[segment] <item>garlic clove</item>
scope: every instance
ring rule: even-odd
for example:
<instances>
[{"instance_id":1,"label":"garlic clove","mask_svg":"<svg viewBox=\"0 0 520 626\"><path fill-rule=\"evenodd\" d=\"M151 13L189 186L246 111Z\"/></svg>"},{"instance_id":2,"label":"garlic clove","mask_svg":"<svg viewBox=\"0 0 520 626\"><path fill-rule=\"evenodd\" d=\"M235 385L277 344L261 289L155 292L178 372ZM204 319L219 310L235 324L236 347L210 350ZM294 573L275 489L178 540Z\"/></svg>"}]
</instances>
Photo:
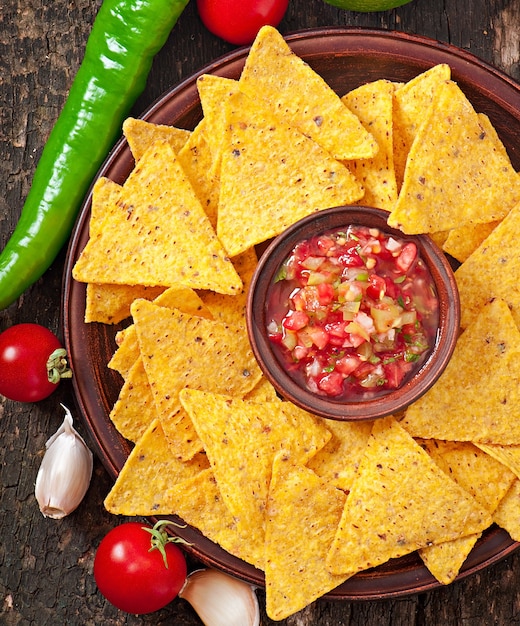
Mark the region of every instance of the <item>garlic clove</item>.
<instances>
[{"instance_id":1,"label":"garlic clove","mask_svg":"<svg viewBox=\"0 0 520 626\"><path fill-rule=\"evenodd\" d=\"M93 469L93 456L82 438L73 427L72 415L67 407L61 405L65 410L65 417L63 423L54 435L50 437L46 444L46 451L36 478L35 491L35 496L43 515L55 519L61 519L76 509L84 498L90 483Z\"/></svg>"},{"instance_id":2,"label":"garlic clove","mask_svg":"<svg viewBox=\"0 0 520 626\"><path fill-rule=\"evenodd\" d=\"M205 626L260 626L260 612L257 598L252 586L215 569L203 569L194 571L188 577L178 596L189 602L197 613Z\"/></svg>"}]
</instances>

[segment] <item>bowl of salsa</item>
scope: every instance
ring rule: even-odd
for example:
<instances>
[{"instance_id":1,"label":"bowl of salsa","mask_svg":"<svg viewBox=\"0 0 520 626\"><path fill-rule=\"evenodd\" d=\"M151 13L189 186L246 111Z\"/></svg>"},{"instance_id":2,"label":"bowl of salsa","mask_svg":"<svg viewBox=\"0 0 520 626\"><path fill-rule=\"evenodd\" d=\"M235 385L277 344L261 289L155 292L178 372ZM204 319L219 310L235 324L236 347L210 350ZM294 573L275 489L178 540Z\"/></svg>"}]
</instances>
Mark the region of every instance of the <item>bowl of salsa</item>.
<instances>
[{"instance_id":1,"label":"bowl of salsa","mask_svg":"<svg viewBox=\"0 0 520 626\"><path fill-rule=\"evenodd\" d=\"M373 419L400 412L426 392L438 379L451 357L459 334L460 306L456 284L450 262L427 235L408 236L386 224L388 213L371 207L342 206L320 211L295 223L271 242L261 256L248 293L247 324L252 349L264 373L282 397L313 413L330 419L349 420Z\"/></svg>"}]
</instances>

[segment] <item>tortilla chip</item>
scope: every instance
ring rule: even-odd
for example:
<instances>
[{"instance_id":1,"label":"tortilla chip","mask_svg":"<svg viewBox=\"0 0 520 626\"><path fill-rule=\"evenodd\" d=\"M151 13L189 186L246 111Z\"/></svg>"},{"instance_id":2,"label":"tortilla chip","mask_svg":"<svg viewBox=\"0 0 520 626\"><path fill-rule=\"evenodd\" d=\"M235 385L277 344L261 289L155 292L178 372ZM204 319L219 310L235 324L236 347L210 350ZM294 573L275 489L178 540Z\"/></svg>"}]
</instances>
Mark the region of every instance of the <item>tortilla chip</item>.
<instances>
[{"instance_id":1,"label":"tortilla chip","mask_svg":"<svg viewBox=\"0 0 520 626\"><path fill-rule=\"evenodd\" d=\"M154 303L158 305L170 308L177 308L187 314L212 319L211 313L202 301L198 294L190 288L181 285L166 289L159 296L155 298ZM117 341L118 347L108 364L108 367L117 371L126 379L129 371L135 361L140 355L139 347L135 327L132 323L125 329L124 336L118 333L119 337Z\"/></svg>"},{"instance_id":2,"label":"tortilla chip","mask_svg":"<svg viewBox=\"0 0 520 626\"><path fill-rule=\"evenodd\" d=\"M208 467L207 458L203 453L187 463L180 462L172 455L168 444L158 420L154 420L131 452L114 485L104 501L105 508L113 514L134 516L139 515L166 515L172 513L171 506L167 499L168 489L175 484L194 476Z\"/></svg>"},{"instance_id":3,"label":"tortilla chip","mask_svg":"<svg viewBox=\"0 0 520 626\"><path fill-rule=\"evenodd\" d=\"M493 515L494 520L497 525L506 530L514 541L520 541L520 480L516 480L506 495L500 503Z\"/></svg>"},{"instance_id":4,"label":"tortilla chip","mask_svg":"<svg viewBox=\"0 0 520 626\"><path fill-rule=\"evenodd\" d=\"M445 442L434 440L426 440L418 442L428 453L441 469L476 499L482 507L493 514L502 499L508 491L515 479L515 475L505 469L503 465L472 444L464 442ZM419 555L432 574L443 584L449 584L455 579L468 555L482 533L476 534L420 549Z\"/></svg>"},{"instance_id":5,"label":"tortilla chip","mask_svg":"<svg viewBox=\"0 0 520 626\"><path fill-rule=\"evenodd\" d=\"M206 121L204 118L195 128L189 139L177 155L178 160L187 176L192 187L214 230L216 231L219 195L219 181L213 167L213 160L206 130Z\"/></svg>"},{"instance_id":6,"label":"tortilla chip","mask_svg":"<svg viewBox=\"0 0 520 626\"><path fill-rule=\"evenodd\" d=\"M257 255L253 247L233 258L234 266L240 277L244 286L242 293L232 296L220 294L211 291L201 292L201 299L214 318L230 324L241 325L245 325L245 320L248 289L258 261Z\"/></svg>"},{"instance_id":7,"label":"tortilla chip","mask_svg":"<svg viewBox=\"0 0 520 626\"><path fill-rule=\"evenodd\" d=\"M168 142L176 154L180 151L191 135L190 131L166 125L151 123L143 120L130 117L125 120L122 127L123 133L128 143L135 161L138 162L143 155L156 140L163 140Z\"/></svg>"},{"instance_id":8,"label":"tortilla chip","mask_svg":"<svg viewBox=\"0 0 520 626\"><path fill-rule=\"evenodd\" d=\"M350 489L357 473L360 461L364 453L372 428L372 421L354 422L329 420L326 427L331 431L332 436L327 445L312 458L308 464L309 468L322 478L327 480L329 484L346 492Z\"/></svg>"},{"instance_id":9,"label":"tortilla chip","mask_svg":"<svg viewBox=\"0 0 520 626\"><path fill-rule=\"evenodd\" d=\"M223 104L228 97L239 90L239 85L238 81L228 78L209 74L205 74L198 77L197 82L197 87L204 115L206 135L209 144L212 157L212 163L210 171L210 175L219 177L223 145L223 139L225 134L226 124L226 110Z\"/></svg>"},{"instance_id":10,"label":"tortilla chip","mask_svg":"<svg viewBox=\"0 0 520 626\"><path fill-rule=\"evenodd\" d=\"M455 228L451 230L442 245L442 249L461 263L467 259L491 233L499 224L501 220L491 222L482 224L468 224L459 228Z\"/></svg>"},{"instance_id":11,"label":"tortilla chip","mask_svg":"<svg viewBox=\"0 0 520 626\"><path fill-rule=\"evenodd\" d=\"M402 185L407 158L418 130L431 104L435 89L442 82L451 78L451 70L447 64L438 64L419 74L407 82L396 87L394 95L394 110L393 114L394 122L393 132L394 148L394 162L398 188Z\"/></svg>"},{"instance_id":12,"label":"tortilla chip","mask_svg":"<svg viewBox=\"0 0 520 626\"><path fill-rule=\"evenodd\" d=\"M268 402L281 401L274 387L264 376L253 389L244 396L244 400L251 402Z\"/></svg>"},{"instance_id":13,"label":"tortilla chip","mask_svg":"<svg viewBox=\"0 0 520 626\"><path fill-rule=\"evenodd\" d=\"M504 467L509 469L516 477L520 478L520 445L509 445L491 444L475 443L480 449L498 462Z\"/></svg>"},{"instance_id":14,"label":"tortilla chip","mask_svg":"<svg viewBox=\"0 0 520 626\"><path fill-rule=\"evenodd\" d=\"M328 569L334 573L352 574L402 556L423 547L480 532L492 523L491 516L464 490L446 475L400 425L393 417L375 421L357 477L347 498L341 521L326 562Z\"/></svg>"},{"instance_id":15,"label":"tortilla chip","mask_svg":"<svg viewBox=\"0 0 520 626\"><path fill-rule=\"evenodd\" d=\"M205 288L228 294L239 293L243 286L231 262L227 257L170 146L165 142L156 142L144 155L125 183L118 202L111 205L95 238L90 238L73 269L74 279L83 282L172 286L179 283L195 288Z\"/></svg>"},{"instance_id":16,"label":"tortilla chip","mask_svg":"<svg viewBox=\"0 0 520 626\"><path fill-rule=\"evenodd\" d=\"M344 165L331 157L314 142L297 130L289 127L274 118L269 110L241 93L235 93L227 99L227 137L222 156L217 234L230 256L234 257L257 244L277 235L294 222L318 210L354 202L362 197L363 191L354 177Z\"/></svg>"},{"instance_id":17,"label":"tortilla chip","mask_svg":"<svg viewBox=\"0 0 520 626\"><path fill-rule=\"evenodd\" d=\"M493 298L503 299L508 305L517 324L520 324L520 284L518 278L520 274L520 257L518 253L518 243L520 235L520 204L518 204L456 271L455 275L461 302L461 327L466 328L475 318L484 304Z\"/></svg>"},{"instance_id":18,"label":"tortilla chip","mask_svg":"<svg viewBox=\"0 0 520 626\"><path fill-rule=\"evenodd\" d=\"M282 451L275 455L267 505L267 515L265 549L266 609L270 618L276 620L285 619L344 582L346 576L330 574L324 566L324 561L335 534L345 502L345 494L318 477L312 470L294 463L289 453Z\"/></svg>"},{"instance_id":19,"label":"tortilla chip","mask_svg":"<svg viewBox=\"0 0 520 626\"><path fill-rule=\"evenodd\" d=\"M390 211L397 200L397 186L394 166L393 143L393 101L394 85L390 81L381 80L368 83L350 92L343 97L342 101L360 120L363 125L375 138L379 147L377 154L371 159L358 159L347 162L348 167L362 185L365 191L365 195L359 202L363 204Z\"/></svg>"},{"instance_id":20,"label":"tortilla chip","mask_svg":"<svg viewBox=\"0 0 520 626\"><path fill-rule=\"evenodd\" d=\"M153 299L164 291L165 287L151 287L136 285L121 285L88 283L86 289L85 323L90 323L95 322L107 324L117 324L130 316L130 306L134 299L140 298Z\"/></svg>"},{"instance_id":21,"label":"tortilla chip","mask_svg":"<svg viewBox=\"0 0 520 626\"><path fill-rule=\"evenodd\" d=\"M165 435L169 443L171 452L173 454L182 461L190 461L195 455L204 450L202 442L198 436L192 421L182 407L175 415L162 415L160 421Z\"/></svg>"},{"instance_id":22,"label":"tortilla chip","mask_svg":"<svg viewBox=\"0 0 520 626\"><path fill-rule=\"evenodd\" d=\"M444 231L467 224L486 223L502 219L514 205L520 201L520 179L509 161L495 146L494 139L481 127L477 114L457 84L451 81L445 81L436 88L430 109L417 133L408 157L403 184L396 204L389 217L388 225L401 228L407 234Z\"/></svg>"},{"instance_id":23,"label":"tortilla chip","mask_svg":"<svg viewBox=\"0 0 520 626\"><path fill-rule=\"evenodd\" d=\"M265 529L265 511L274 455L280 450L287 449L305 464L330 438L330 433L321 421L290 403L277 401L263 404L248 402L241 399L184 388L180 394L181 403L191 418L208 456L220 490L228 507L237 520L238 526L244 537L251 537L254 543L263 541Z\"/></svg>"},{"instance_id":24,"label":"tortilla chip","mask_svg":"<svg viewBox=\"0 0 520 626\"><path fill-rule=\"evenodd\" d=\"M177 309L170 309L158 306L145 300L136 300L132 306L132 313L136 327L142 359L152 389L159 418L172 416L180 410L179 392L185 387L241 396L251 390L261 378L261 371L254 358L245 330L241 328L183 313Z\"/></svg>"},{"instance_id":25,"label":"tortilla chip","mask_svg":"<svg viewBox=\"0 0 520 626\"><path fill-rule=\"evenodd\" d=\"M225 550L240 559L252 564L259 569L264 569L264 542L254 544L249 537L245 541L237 529L236 521L225 504L211 469L202 471L193 477L178 483L170 488L165 497L168 501L172 511L188 524L200 530L205 537L218 544Z\"/></svg>"},{"instance_id":26,"label":"tortilla chip","mask_svg":"<svg viewBox=\"0 0 520 626\"><path fill-rule=\"evenodd\" d=\"M158 417L153 396L144 367L142 359L138 358L130 369L116 401L110 412L109 417L117 430L123 437L135 443L141 438L152 421Z\"/></svg>"},{"instance_id":27,"label":"tortilla chip","mask_svg":"<svg viewBox=\"0 0 520 626\"><path fill-rule=\"evenodd\" d=\"M479 316L460 337L452 357L441 377L428 392L408 408L401 423L414 437L431 438L447 440L511 444L520 443L520 424L513 416L520 399L520 333L506 304L500 300L496 300L483 308Z\"/></svg>"},{"instance_id":28,"label":"tortilla chip","mask_svg":"<svg viewBox=\"0 0 520 626\"><path fill-rule=\"evenodd\" d=\"M241 90L255 100L262 99L275 113L279 120L297 128L337 159L344 160L363 158L372 158L377 153L378 147L374 137L364 129L358 118L343 104L338 96L314 70L291 50L279 32L271 26L264 26L259 32L248 55L239 81Z\"/></svg>"}]
</instances>

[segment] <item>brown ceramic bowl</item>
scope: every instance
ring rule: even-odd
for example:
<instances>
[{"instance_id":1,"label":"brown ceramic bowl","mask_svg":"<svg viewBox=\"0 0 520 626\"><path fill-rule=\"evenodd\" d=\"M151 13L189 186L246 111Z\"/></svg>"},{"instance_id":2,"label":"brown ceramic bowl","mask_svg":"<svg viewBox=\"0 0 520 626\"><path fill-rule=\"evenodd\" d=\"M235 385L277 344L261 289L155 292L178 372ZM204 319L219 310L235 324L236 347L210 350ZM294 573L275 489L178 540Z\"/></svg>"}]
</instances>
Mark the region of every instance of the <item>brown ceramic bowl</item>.
<instances>
[{"instance_id":1,"label":"brown ceramic bowl","mask_svg":"<svg viewBox=\"0 0 520 626\"><path fill-rule=\"evenodd\" d=\"M260 259L249 290L247 308L247 324L250 341L256 358L265 375L284 398L312 413L326 418L340 420L370 420L400 412L424 394L437 380L447 365L455 347L459 332L460 310L458 291L451 267L447 259L429 237L423 235L407 236L387 225L388 213L375 208L356 206L342 206L328 209L315 213L295 223L272 241ZM315 393L289 373L279 347L269 339L267 329L267 306L268 298L281 266L291 253L297 243L323 233L345 228L350 225L363 225L381 230L398 238L414 241L433 279L439 303L439 322L435 341L422 363L397 389L379 393L369 393L362 397L354 396L339 399Z\"/></svg>"}]
</instances>

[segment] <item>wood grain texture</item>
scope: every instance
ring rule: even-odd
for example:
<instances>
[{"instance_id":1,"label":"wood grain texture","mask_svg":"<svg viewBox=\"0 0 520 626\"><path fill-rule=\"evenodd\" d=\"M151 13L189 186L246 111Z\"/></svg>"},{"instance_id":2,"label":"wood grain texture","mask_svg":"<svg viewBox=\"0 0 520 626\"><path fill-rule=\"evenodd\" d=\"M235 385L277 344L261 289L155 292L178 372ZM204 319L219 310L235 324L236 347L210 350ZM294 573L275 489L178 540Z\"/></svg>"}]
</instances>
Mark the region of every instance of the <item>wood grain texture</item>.
<instances>
[{"instance_id":1,"label":"wood grain texture","mask_svg":"<svg viewBox=\"0 0 520 626\"><path fill-rule=\"evenodd\" d=\"M187 603L178 599L161 612L141 617L125 615L106 603L97 591L92 574L94 552L101 539L119 520L105 512L102 503L111 483L101 464L96 461L93 482L85 500L75 514L58 522L42 518L34 498L34 483L46 440L63 420L59 402L74 406L70 385L64 383L52 397L35 405L23 405L0 399L0 624L7 625L159 625L194 626L202 623ZM80 61L100 0L2 0L0 11L0 199L0 246L5 243L17 220L44 142L61 108ZM320 0L292 0L280 28L285 33L304 28L339 25L380 28L421 34L464 48L518 80L520 76L520 6L517 0L419 0L390 12L358 14L333 8ZM515 554L486 570L440 590L396 600L355 603L319 601L279 624L286 626L427 626L483 626L520 624L520 554ZM154 63L147 87L133 109L137 116L171 86L233 48L205 31L191 1ZM0 330L19 322L36 321L60 333L60 296L64 255L63 251L49 271L10 308L0 313ZM258 592L262 610L262 626L274 623L265 616L265 596Z\"/></svg>"}]
</instances>

